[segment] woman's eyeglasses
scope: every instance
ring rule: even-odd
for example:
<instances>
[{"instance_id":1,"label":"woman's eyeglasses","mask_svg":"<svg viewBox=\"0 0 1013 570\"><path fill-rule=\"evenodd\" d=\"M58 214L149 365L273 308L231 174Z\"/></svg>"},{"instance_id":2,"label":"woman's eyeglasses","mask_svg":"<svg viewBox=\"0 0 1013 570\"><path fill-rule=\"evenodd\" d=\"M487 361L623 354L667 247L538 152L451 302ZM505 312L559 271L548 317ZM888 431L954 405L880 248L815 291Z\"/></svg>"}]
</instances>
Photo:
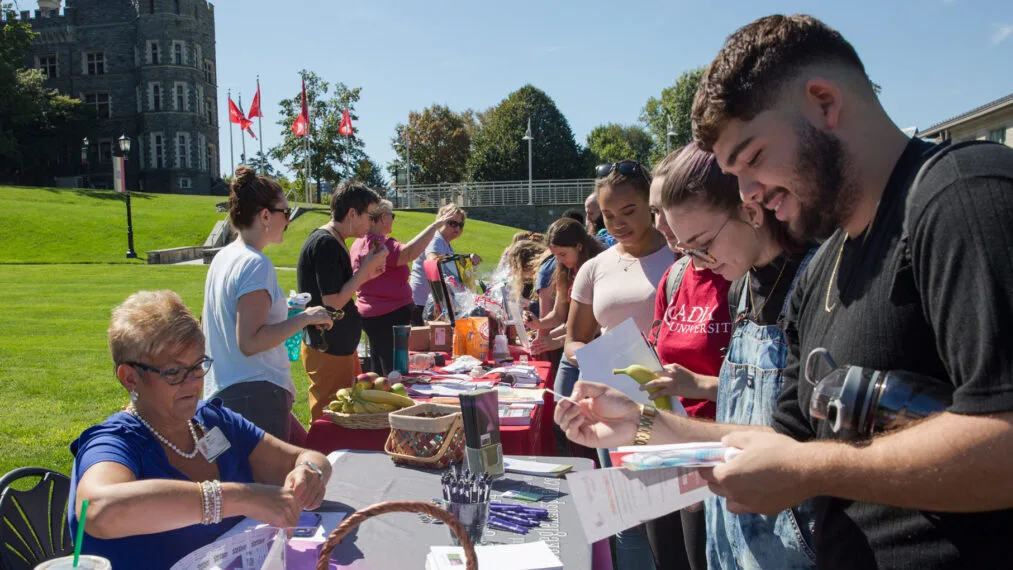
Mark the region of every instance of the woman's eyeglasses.
<instances>
[{"instance_id":1,"label":"woman's eyeglasses","mask_svg":"<svg viewBox=\"0 0 1013 570\"><path fill-rule=\"evenodd\" d=\"M446 226L447 225L452 228L459 229L463 229L465 225L465 222L458 222L454 220L451 220L446 222Z\"/></svg>"},{"instance_id":2,"label":"woman's eyeglasses","mask_svg":"<svg viewBox=\"0 0 1013 570\"><path fill-rule=\"evenodd\" d=\"M639 175L645 178L647 177L643 167L639 162L632 160L626 160L618 162L602 164L596 167L596 178L605 178L614 170L618 170L619 173L625 176Z\"/></svg>"},{"instance_id":3,"label":"woman's eyeglasses","mask_svg":"<svg viewBox=\"0 0 1013 570\"><path fill-rule=\"evenodd\" d=\"M273 213L283 213L287 219L291 217L292 208L280 208L268 207L267 210Z\"/></svg>"},{"instance_id":4,"label":"woman's eyeglasses","mask_svg":"<svg viewBox=\"0 0 1013 570\"><path fill-rule=\"evenodd\" d=\"M385 214L391 215L390 216L393 221L396 217L396 214L392 212L382 212L378 213L372 214L370 216L373 222L380 222Z\"/></svg>"},{"instance_id":5,"label":"woman's eyeglasses","mask_svg":"<svg viewBox=\"0 0 1013 570\"><path fill-rule=\"evenodd\" d=\"M712 255L709 252L707 248L687 248L677 245L676 249L682 253L705 264L709 265L717 263L717 259ZM714 235L711 240L712 244L717 238L731 219L730 215Z\"/></svg>"},{"instance_id":6,"label":"woman's eyeglasses","mask_svg":"<svg viewBox=\"0 0 1013 570\"><path fill-rule=\"evenodd\" d=\"M132 361L123 363L135 368L160 375L169 386L175 386L181 384L192 375L194 378L203 379L210 369L214 360L206 357L197 363L188 367L175 367L164 370L161 370L146 364Z\"/></svg>"}]
</instances>

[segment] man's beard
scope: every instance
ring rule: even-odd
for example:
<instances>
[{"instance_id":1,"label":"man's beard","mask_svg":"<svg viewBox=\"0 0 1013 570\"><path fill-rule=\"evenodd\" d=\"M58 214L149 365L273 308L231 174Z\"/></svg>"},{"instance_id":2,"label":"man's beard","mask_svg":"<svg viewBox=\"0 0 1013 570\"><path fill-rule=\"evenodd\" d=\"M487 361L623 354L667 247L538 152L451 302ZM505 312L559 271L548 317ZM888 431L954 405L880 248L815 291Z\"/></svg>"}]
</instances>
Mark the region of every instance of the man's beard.
<instances>
[{"instance_id":1,"label":"man's beard","mask_svg":"<svg viewBox=\"0 0 1013 570\"><path fill-rule=\"evenodd\" d=\"M590 234L595 235L602 229L604 229L604 220L602 216L598 218L593 220L589 218L586 225L587 229Z\"/></svg>"},{"instance_id":2,"label":"man's beard","mask_svg":"<svg viewBox=\"0 0 1013 570\"><path fill-rule=\"evenodd\" d=\"M799 140L799 148L796 172L801 187L794 189L800 204L799 228L805 239L827 239L852 213L857 197L857 187L846 175L852 166L851 159L839 138L816 128L801 116L795 126L795 132Z\"/></svg>"}]
</instances>

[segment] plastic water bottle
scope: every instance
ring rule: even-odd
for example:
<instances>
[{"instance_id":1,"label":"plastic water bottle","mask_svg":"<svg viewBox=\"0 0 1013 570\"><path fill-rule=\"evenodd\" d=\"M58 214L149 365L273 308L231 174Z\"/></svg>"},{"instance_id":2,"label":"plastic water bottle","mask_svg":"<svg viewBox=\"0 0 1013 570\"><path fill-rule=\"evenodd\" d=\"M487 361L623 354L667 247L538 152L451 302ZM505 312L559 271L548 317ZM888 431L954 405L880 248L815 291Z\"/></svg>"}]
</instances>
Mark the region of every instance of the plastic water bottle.
<instances>
[{"instance_id":1,"label":"plastic water bottle","mask_svg":"<svg viewBox=\"0 0 1013 570\"><path fill-rule=\"evenodd\" d=\"M287 300L288 310L288 319L303 312L311 298L308 293L302 293L298 294L294 291L290 291L290 295ZM284 343L286 347L289 360L294 362L299 360L303 331L302 329L286 339Z\"/></svg>"}]
</instances>

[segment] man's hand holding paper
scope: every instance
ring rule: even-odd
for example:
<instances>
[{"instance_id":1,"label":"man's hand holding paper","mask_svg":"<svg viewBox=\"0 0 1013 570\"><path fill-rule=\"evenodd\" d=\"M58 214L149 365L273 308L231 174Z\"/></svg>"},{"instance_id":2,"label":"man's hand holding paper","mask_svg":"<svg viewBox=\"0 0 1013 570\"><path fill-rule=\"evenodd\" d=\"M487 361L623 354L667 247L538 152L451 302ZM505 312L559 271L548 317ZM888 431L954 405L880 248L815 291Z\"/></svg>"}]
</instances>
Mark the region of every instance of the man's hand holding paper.
<instances>
[{"instance_id":1,"label":"man's hand holding paper","mask_svg":"<svg viewBox=\"0 0 1013 570\"><path fill-rule=\"evenodd\" d=\"M556 401L554 419L569 439L579 444L589 447L610 448L629 444L633 441L639 421L640 409L638 404L620 391L602 384L581 381L576 384L571 396L579 405L564 400Z\"/></svg>"}]
</instances>

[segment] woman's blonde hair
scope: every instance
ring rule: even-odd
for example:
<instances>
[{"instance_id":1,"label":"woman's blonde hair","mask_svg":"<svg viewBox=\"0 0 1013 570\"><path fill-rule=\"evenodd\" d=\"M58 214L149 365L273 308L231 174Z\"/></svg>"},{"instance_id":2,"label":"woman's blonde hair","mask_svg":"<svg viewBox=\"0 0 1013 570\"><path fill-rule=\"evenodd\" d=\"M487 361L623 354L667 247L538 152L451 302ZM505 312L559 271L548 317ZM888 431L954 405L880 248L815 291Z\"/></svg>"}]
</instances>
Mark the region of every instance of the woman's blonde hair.
<instances>
[{"instance_id":1,"label":"woman's blonde hair","mask_svg":"<svg viewBox=\"0 0 1013 570\"><path fill-rule=\"evenodd\" d=\"M443 206L439 209L437 217L451 216L455 216L459 213L462 215L464 219L467 219L467 215L465 210L456 204L452 203Z\"/></svg>"},{"instance_id":2,"label":"woman's blonde hair","mask_svg":"<svg viewBox=\"0 0 1013 570\"><path fill-rule=\"evenodd\" d=\"M108 333L109 348L115 365L131 362L156 360L163 356L175 354L194 346L204 347L205 338L200 325L178 295L170 290L155 291L141 291L132 295L113 310Z\"/></svg>"},{"instance_id":3,"label":"woman's blonde hair","mask_svg":"<svg viewBox=\"0 0 1013 570\"><path fill-rule=\"evenodd\" d=\"M385 199L381 199L378 204L376 209L376 213L393 213L393 203L389 200Z\"/></svg>"},{"instance_id":4,"label":"woman's blonde hair","mask_svg":"<svg viewBox=\"0 0 1013 570\"><path fill-rule=\"evenodd\" d=\"M533 281L533 276L537 273L542 262L550 253L545 245L531 240L521 240L510 246L506 253L507 262L511 278L512 292L514 298L520 298L525 285Z\"/></svg>"}]
</instances>

